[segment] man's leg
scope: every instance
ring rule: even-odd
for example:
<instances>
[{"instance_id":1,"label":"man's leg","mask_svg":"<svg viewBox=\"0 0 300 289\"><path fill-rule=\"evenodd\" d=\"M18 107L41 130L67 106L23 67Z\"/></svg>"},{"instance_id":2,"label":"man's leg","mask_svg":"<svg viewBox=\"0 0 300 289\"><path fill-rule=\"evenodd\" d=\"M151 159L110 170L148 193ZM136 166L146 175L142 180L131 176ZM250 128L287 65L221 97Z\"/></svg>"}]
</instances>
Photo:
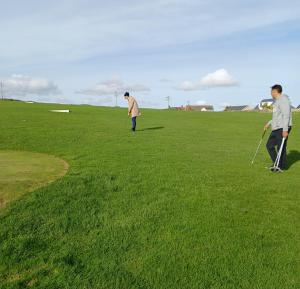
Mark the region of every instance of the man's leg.
<instances>
[{"instance_id":1,"label":"man's leg","mask_svg":"<svg viewBox=\"0 0 300 289\"><path fill-rule=\"evenodd\" d=\"M132 131L135 131L136 129L136 117L132 117Z\"/></svg>"},{"instance_id":2,"label":"man's leg","mask_svg":"<svg viewBox=\"0 0 300 289\"><path fill-rule=\"evenodd\" d=\"M288 137L285 141L284 147L283 148L281 157L279 165L280 169L282 169L282 170L286 168L287 164L287 155L286 151L287 149ZM289 130L289 134L291 130L291 129L290 127ZM281 143L282 141L282 135L281 137ZM282 134L282 131L281 132Z\"/></svg>"},{"instance_id":3,"label":"man's leg","mask_svg":"<svg viewBox=\"0 0 300 289\"><path fill-rule=\"evenodd\" d=\"M275 163L275 161L277 157L277 153L276 148L278 139L277 141L277 138L276 131L272 131L267 142L266 147L268 151L273 163Z\"/></svg>"}]
</instances>

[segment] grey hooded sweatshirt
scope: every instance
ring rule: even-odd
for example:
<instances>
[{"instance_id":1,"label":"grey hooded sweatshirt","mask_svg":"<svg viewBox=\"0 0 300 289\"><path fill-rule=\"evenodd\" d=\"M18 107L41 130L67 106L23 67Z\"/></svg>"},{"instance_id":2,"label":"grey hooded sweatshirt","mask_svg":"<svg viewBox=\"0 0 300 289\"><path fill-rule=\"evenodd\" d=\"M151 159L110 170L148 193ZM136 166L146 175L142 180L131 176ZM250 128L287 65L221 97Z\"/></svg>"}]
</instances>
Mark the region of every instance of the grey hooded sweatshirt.
<instances>
[{"instance_id":1,"label":"grey hooded sweatshirt","mask_svg":"<svg viewBox=\"0 0 300 289\"><path fill-rule=\"evenodd\" d=\"M272 127L272 131L280 129L283 129L283 131L288 131L289 127L293 126L292 125L292 120L291 103L289 98L286 94L282 94L279 98L277 98L273 106L273 117L271 121L269 123Z\"/></svg>"}]
</instances>

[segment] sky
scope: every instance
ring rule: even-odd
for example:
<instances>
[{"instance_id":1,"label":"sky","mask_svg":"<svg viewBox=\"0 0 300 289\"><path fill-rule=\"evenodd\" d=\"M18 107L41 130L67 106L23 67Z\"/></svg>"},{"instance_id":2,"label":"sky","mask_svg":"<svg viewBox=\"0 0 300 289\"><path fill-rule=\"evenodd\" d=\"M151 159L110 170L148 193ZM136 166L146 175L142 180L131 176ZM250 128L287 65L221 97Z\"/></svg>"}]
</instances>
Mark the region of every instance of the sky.
<instances>
[{"instance_id":1,"label":"sky","mask_svg":"<svg viewBox=\"0 0 300 289\"><path fill-rule=\"evenodd\" d=\"M242 1L232 0L154 0L150 1L132 0L88 1L78 0L42 1L0 0L1 13L0 22L0 79L3 84L3 96L25 100L76 104L113 105L127 106L122 94L127 90L137 99L141 107L167 108L166 97L170 97L171 106L191 104L211 104L220 109L227 105L255 105L263 98L269 98L271 85L280 83L295 106L300 105L299 83L300 51L300 0L279 1L275 0L246 0Z\"/></svg>"}]
</instances>

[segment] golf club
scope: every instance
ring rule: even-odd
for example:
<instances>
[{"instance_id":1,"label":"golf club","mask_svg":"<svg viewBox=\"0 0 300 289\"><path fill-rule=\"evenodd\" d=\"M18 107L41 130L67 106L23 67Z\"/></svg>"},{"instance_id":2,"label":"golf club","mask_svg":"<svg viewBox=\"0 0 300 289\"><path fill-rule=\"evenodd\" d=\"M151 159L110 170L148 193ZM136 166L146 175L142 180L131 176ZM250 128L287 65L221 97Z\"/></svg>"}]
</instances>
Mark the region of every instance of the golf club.
<instances>
[{"instance_id":1,"label":"golf club","mask_svg":"<svg viewBox=\"0 0 300 289\"><path fill-rule=\"evenodd\" d=\"M253 158L251 164L253 165L255 160L260 148L264 137L266 133L266 129L264 129L264 130L259 143Z\"/></svg>"},{"instance_id":2,"label":"golf club","mask_svg":"<svg viewBox=\"0 0 300 289\"><path fill-rule=\"evenodd\" d=\"M281 170L279 166L282 153L284 145L286 138L283 138L282 141L280 148L278 152L277 157L276 159L273 167L271 167L271 171L274 172L280 171Z\"/></svg>"}]
</instances>

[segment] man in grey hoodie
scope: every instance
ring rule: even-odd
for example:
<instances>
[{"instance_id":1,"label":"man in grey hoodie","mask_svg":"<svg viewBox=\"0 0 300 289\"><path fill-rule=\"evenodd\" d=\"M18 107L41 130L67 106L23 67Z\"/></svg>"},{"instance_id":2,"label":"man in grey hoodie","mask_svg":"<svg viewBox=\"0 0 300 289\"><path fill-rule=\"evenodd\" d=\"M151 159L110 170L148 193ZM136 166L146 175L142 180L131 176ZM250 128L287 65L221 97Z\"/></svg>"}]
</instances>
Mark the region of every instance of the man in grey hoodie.
<instances>
[{"instance_id":1,"label":"man in grey hoodie","mask_svg":"<svg viewBox=\"0 0 300 289\"><path fill-rule=\"evenodd\" d=\"M286 152L288 137L290 132L292 128L292 119L291 104L288 96L282 93L282 86L277 84L271 87L271 94L274 100L273 111L273 116L272 120L267 123L264 127L266 131L271 125L272 130L266 146L273 163L276 161L277 153L281 145L283 137L286 139L279 164L280 171L283 171L286 167Z\"/></svg>"}]
</instances>

